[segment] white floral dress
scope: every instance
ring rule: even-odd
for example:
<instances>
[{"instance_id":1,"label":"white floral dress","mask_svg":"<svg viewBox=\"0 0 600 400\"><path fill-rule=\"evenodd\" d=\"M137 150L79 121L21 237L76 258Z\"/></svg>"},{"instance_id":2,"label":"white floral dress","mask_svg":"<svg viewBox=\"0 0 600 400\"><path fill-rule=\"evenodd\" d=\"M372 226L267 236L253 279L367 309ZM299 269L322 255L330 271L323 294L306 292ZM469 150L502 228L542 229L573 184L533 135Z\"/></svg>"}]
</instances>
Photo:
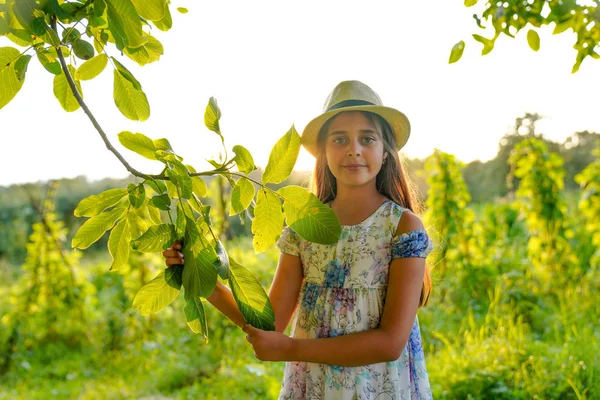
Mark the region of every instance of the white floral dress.
<instances>
[{"instance_id":1,"label":"white floral dress","mask_svg":"<svg viewBox=\"0 0 600 400\"><path fill-rule=\"evenodd\" d=\"M349 226L343 226L339 241L331 245L323 245L309 242L301 238L289 227L285 228L277 244L281 251L301 258L305 280L301 289L299 303L293 322L292 336L299 338L326 338L378 328L383 311L390 263L393 258L406 257L426 257L432 249L432 244L425 230L416 230L395 236L400 217L406 209L387 199L375 212L360 224ZM394 361L355 367L345 367L303 362L290 362L286 363L279 399L428 399L432 398L423 352L419 324L416 318L407 344L400 357Z\"/></svg>"}]
</instances>

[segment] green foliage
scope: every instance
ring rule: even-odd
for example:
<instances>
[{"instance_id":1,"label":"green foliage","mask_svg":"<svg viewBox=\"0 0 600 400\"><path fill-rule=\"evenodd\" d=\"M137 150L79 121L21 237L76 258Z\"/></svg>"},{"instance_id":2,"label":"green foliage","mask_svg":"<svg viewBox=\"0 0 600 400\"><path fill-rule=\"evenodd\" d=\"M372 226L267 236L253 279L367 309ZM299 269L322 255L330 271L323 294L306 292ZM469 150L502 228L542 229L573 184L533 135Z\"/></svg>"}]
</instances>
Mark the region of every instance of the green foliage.
<instances>
[{"instance_id":1,"label":"green foliage","mask_svg":"<svg viewBox=\"0 0 600 400\"><path fill-rule=\"evenodd\" d=\"M600 214L600 148L595 150L596 160L590 164L579 174L575 178L576 182L581 185L582 191L578 206L579 210L585 219L585 226L588 233L591 237L592 246L597 249L591 258L591 267L596 271L600 266L600 221L598 217Z\"/></svg>"},{"instance_id":2,"label":"green foliage","mask_svg":"<svg viewBox=\"0 0 600 400\"><path fill-rule=\"evenodd\" d=\"M173 302L179 293L182 285L182 280L183 266L173 266L159 272L157 276L139 290L133 302L133 308L139 310L142 315L148 315L161 310Z\"/></svg>"},{"instance_id":3,"label":"green foliage","mask_svg":"<svg viewBox=\"0 0 600 400\"><path fill-rule=\"evenodd\" d=\"M487 54L492 50L497 39L502 34L514 38L522 30L527 29L527 42L532 50L538 51L540 47L540 39L538 34L533 28L539 28L547 26L554 26L553 34L561 34L570 28L577 38L573 47L577 52L575 62L572 69L572 73L577 72L583 60L588 56L596 59L600 58L600 54L597 52L600 41L600 28L596 22L600 13L600 9L597 2L578 2L574 0L531 0L529 1L507 1L503 2L487 1L481 12L473 15L478 27L485 30L484 22L488 21L493 29L493 35L491 39L487 39L479 35L473 35L474 39L484 44L483 54ZM462 53L462 49L458 52L456 44L453 49L450 59L450 63L457 61ZM475 5L478 1L472 0L466 0L464 4L468 7Z\"/></svg>"},{"instance_id":4,"label":"green foliage","mask_svg":"<svg viewBox=\"0 0 600 400\"><path fill-rule=\"evenodd\" d=\"M300 150L300 137L293 125L290 130L277 142L270 153L269 160L262 177L263 183L281 183L289 176L294 166Z\"/></svg>"}]
</instances>

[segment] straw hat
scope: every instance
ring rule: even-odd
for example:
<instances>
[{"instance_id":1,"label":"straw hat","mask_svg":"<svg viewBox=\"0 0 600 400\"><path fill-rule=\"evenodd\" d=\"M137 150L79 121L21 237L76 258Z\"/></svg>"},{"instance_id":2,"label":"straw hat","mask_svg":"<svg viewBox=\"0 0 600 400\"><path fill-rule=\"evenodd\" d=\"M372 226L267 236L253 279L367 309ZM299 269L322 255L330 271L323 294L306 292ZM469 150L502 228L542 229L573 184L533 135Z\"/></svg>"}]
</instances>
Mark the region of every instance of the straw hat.
<instances>
[{"instance_id":1,"label":"straw hat","mask_svg":"<svg viewBox=\"0 0 600 400\"><path fill-rule=\"evenodd\" d=\"M325 103L323 113L308 123L302 134L301 143L312 155L316 157L318 152L317 145L317 140L319 132L325 122L341 112L352 111L368 111L379 115L388 122L396 138L396 147L399 151L406 143L410 134L410 123L406 116L401 112L393 108L383 106L382 102L378 94L365 84L361 82L353 80L354 81L344 81L338 84L329 95Z\"/></svg>"}]
</instances>

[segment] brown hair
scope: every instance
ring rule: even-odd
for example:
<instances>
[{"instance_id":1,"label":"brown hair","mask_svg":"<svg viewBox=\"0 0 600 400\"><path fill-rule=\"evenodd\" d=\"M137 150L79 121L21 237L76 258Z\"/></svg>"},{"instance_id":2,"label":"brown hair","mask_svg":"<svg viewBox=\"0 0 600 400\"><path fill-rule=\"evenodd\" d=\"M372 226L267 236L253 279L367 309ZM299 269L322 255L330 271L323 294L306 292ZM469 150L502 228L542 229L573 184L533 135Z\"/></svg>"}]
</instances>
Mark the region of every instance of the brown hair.
<instances>
[{"instance_id":1,"label":"brown hair","mask_svg":"<svg viewBox=\"0 0 600 400\"><path fill-rule=\"evenodd\" d=\"M384 146L384 152L388 154L386 160L376 178L376 187L379 192L394 202L416 214L420 214L423 208L419 202L415 185L409 179L396 150L395 136L391 128L385 119L374 113L361 111L373 126L380 131ZM334 117L332 117L320 129L317 141L318 153L311 183L311 191L324 203L330 202L335 198L337 191L336 180L326 163L325 144L329 126ZM427 305L431 290L431 284L430 267L426 265L422 290L419 303L421 307Z\"/></svg>"}]
</instances>

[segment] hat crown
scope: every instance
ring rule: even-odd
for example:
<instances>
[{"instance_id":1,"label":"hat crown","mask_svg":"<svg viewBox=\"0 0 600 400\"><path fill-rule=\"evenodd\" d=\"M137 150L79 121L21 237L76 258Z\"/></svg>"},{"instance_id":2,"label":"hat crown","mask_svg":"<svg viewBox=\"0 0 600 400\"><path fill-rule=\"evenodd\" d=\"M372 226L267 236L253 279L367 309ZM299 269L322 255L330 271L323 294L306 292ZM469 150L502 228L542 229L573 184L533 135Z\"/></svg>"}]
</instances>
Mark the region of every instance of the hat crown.
<instances>
[{"instance_id":1,"label":"hat crown","mask_svg":"<svg viewBox=\"0 0 600 400\"><path fill-rule=\"evenodd\" d=\"M375 91L365 84L359 81L352 80L350 81L343 81L336 86L329 95L324 106L324 112L342 106L346 103L351 103L347 105L367 104L381 106L383 105L381 99Z\"/></svg>"}]
</instances>

